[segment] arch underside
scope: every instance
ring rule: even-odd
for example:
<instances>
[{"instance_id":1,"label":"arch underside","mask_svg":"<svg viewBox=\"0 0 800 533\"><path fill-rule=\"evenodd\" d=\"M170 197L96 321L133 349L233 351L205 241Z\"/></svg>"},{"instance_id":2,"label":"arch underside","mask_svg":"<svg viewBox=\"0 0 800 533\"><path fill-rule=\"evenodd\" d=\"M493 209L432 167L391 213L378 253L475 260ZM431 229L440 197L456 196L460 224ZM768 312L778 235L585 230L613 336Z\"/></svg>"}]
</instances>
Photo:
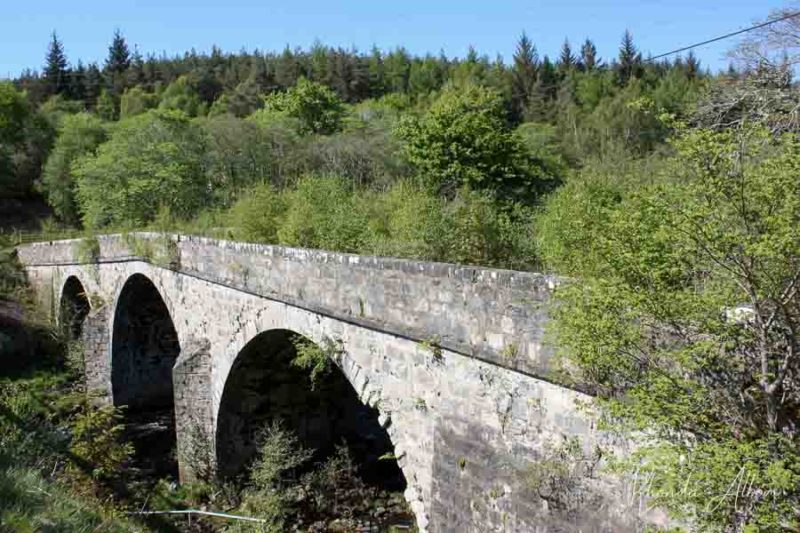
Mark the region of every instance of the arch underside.
<instances>
[{"instance_id":1,"label":"arch underside","mask_svg":"<svg viewBox=\"0 0 800 533\"><path fill-rule=\"evenodd\" d=\"M180 352L178 336L168 309L158 290L146 276L137 273L128 278L118 298L113 320L111 350L111 378L113 403L117 406L124 406L126 437L134 443L135 453L134 459L141 468L154 470L163 475L177 476L177 466L175 452L176 442L172 370Z\"/></svg>"},{"instance_id":2,"label":"arch underside","mask_svg":"<svg viewBox=\"0 0 800 533\"><path fill-rule=\"evenodd\" d=\"M62 287L59 309L58 323L70 340L75 340L80 338L82 332L83 324L90 311L91 306L84 286L76 276L69 276Z\"/></svg>"},{"instance_id":3,"label":"arch underside","mask_svg":"<svg viewBox=\"0 0 800 533\"><path fill-rule=\"evenodd\" d=\"M393 445L385 427L380 424L377 410L362 403L353 387L336 364L331 364L328 372L313 382L307 369L292 364L297 352L296 342L311 342L290 330L271 330L257 335L239 353L229 373L221 399L217 422L216 442L218 474L222 477L231 477L242 473L256 453L259 430L276 421L296 435L304 447L315 451L314 459L318 461L330 456L338 445L346 445L364 481L389 490L403 490L406 484L405 478L393 457Z\"/></svg>"},{"instance_id":4,"label":"arch underside","mask_svg":"<svg viewBox=\"0 0 800 533\"><path fill-rule=\"evenodd\" d=\"M177 334L166 304L151 281L142 274L134 274L126 282L120 294L114 315L112 342L112 386L114 405L126 405L131 410L171 406L173 399L172 368L180 352Z\"/></svg>"}]
</instances>

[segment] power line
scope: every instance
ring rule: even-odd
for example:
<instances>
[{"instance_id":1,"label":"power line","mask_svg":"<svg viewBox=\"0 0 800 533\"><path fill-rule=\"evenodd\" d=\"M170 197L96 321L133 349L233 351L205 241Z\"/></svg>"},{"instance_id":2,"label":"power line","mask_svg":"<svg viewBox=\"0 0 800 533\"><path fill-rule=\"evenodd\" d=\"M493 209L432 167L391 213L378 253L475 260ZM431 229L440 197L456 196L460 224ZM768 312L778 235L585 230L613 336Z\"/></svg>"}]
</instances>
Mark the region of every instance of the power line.
<instances>
[{"instance_id":1,"label":"power line","mask_svg":"<svg viewBox=\"0 0 800 533\"><path fill-rule=\"evenodd\" d=\"M785 15L781 17L758 24L745 29L740 30L694 44L674 50L649 58L645 61L652 61L671 55L695 48L719 41L738 35L776 23L795 17L800 16L800 11Z\"/></svg>"}]
</instances>

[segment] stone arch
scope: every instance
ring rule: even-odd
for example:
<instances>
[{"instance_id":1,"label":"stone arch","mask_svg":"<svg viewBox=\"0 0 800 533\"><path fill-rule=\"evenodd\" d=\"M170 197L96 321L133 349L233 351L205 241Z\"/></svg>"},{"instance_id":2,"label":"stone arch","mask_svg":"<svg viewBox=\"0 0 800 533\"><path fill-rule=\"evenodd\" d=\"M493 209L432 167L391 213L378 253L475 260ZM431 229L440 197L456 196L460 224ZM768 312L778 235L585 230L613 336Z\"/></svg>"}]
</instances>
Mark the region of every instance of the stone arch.
<instances>
[{"instance_id":1,"label":"stone arch","mask_svg":"<svg viewBox=\"0 0 800 533\"><path fill-rule=\"evenodd\" d=\"M65 281L62 287L59 305L58 324L68 336L69 340L76 340L81 338L83 324L91 309L91 305L86 290L80 280L75 275L70 275Z\"/></svg>"},{"instance_id":2,"label":"stone arch","mask_svg":"<svg viewBox=\"0 0 800 533\"><path fill-rule=\"evenodd\" d=\"M111 343L112 383L112 396L115 405L125 405L134 410L142 408L159 407L172 404L173 395L171 370L180 352L177 332L168 308L157 288L147 276L137 273L130 276L121 289L114 312Z\"/></svg>"},{"instance_id":3,"label":"stone arch","mask_svg":"<svg viewBox=\"0 0 800 533\"><path fill-rule=\"evenodd\" d=\"M167 305L153 282L145 274L135 273L128 278L122 287L116 300L111 327L111 388L113 405L125 407L126 429L136 449L135 457L160 473L174 475L178 472L174 453L176 440L174 412L174 401L172 371L181 349L174 323Z\"/></svg>"},{"instance_id":4,"label":"stone arch","mask_svg":"<svg viewBox=\"0 0 800 533\"><path fill-rule=\"evenodd\" d=\"M332 365L329 373L315 383L311 381L308 370L296 367L291 363L296 354L296 341L313 342L296 332L284 329L271 329L254 336L238 353L226 378L216 418L215 446L217 471L220 477L231 477L241 473L255 453L257 432L266 424L276 420L294 432L304 446L315 450L317 460L330 455L337 444L346 443L363 479L391 490L405 490L407 482L396 460L386 460L386 456L395 452L388 428L390 422L377 411L377 395L367 394L373 401L364 402L366 382L357 391L343 369L337 364Z\"/></svg>"}]
</instances>

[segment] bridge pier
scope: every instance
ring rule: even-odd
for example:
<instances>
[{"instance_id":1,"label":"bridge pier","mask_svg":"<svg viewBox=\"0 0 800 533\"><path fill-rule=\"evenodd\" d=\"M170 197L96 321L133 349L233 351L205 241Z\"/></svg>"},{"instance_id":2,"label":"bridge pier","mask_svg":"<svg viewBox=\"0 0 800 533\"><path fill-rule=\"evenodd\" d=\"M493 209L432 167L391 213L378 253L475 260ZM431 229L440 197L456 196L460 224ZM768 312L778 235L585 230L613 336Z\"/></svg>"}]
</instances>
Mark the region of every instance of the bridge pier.
<instances>
[{"instance_id":1,"label":"bridge pier","mask_svg":"<svg viewBox=\"0 0 800 533\"><path fill-rule=\"evenodd\" d=\"M96 395L97 401L108 404L112 403L111 366L111 356L109 352L110 340L109 330L110 306L102 305L90 311L83 323L81 339L84 351L85 379L87 391Z\"/></svg>"},{"instance_id":2,"label":"bridge pier","mask_svg":"<svg viewBox=\"0 0 800 533\"><path fill-rule=\"evenodd\" d=\"M172 372L174 399L174 410L179 478L182 483L200 480L207 480L215 475L215 467L212 399L211 382L211 348L208 339L203 338L186 341Z\"/></svg>"}]
</instances>

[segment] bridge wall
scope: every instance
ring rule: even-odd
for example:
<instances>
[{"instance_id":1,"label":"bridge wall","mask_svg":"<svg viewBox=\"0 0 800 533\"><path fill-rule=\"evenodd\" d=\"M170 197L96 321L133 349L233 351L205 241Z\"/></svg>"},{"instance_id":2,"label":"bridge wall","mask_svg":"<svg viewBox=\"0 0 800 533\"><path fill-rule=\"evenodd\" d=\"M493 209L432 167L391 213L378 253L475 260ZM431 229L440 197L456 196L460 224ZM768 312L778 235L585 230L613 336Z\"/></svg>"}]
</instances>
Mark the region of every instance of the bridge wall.
<instances>
[{"instance_id":1,"label":"bridge wall","mask_svg":"<svg viewBox=\"0 0 800 533\"><path fill-rule=\"evenodd\" d=\"M532 274L375 258L181 237L164 253L174 271L134 257L120 237L101 238L100 264L79 264L74 241L31 245L18 250L45 308L52 309L68 276L76 275L90 294L94 323L85 333L99 332L94 345L108 344L116 301L126 280L136 272L147 276L158 289L173 319L182 351L173 373L179 449L187 450L190 428L213 446L221 397L230 370L241 349L261 331L289 329L320 343L335 339L344 349L338 364L363 401L379 410L408 483L406 495L423 531L616 531L633 529L636 519L631 510L637 506L621 485L591 471L561 483L575 482L579 488L568 498L553 493L553 475L563 475L564 445L573 436L580 440L580 464L588 464L597 445L608 443L576 404L587 399L580 393L534 377L533 372L547 373L547 352L541 344L548 287L554 280ZM110 395L103 373L110 370L109 348L101 353L87 353L88 375ZM193 468L184 457L182 475Z\"/></svg>"}]
</instances>

